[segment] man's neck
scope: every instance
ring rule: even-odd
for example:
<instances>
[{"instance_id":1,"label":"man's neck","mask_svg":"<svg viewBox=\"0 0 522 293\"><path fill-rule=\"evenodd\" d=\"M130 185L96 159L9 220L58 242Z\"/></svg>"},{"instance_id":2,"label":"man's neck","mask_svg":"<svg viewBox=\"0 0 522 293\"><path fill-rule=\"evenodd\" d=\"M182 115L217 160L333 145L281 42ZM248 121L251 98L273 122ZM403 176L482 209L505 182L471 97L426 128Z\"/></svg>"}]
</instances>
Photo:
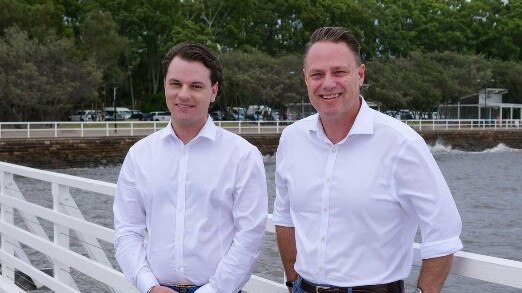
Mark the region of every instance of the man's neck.
<instances>
[{"instance_id":1,"label":"man's neck","mask_svg":"<svg viewBox=\"0 0 522 293\"><path fill-rule=\"evenodd\" d=\"M172 122L171 125L176 135L182 142L185 146L188 143L197 136L206 123L206 121L201 124L187 126L185 125L176 125L176 124Z\"/></svg>"},{"instance_id":2,"label":"man's neck","mask_svg":"<svg viewBox=\"0 0 522 293\"><path fill-rule=\"evenodd\" d=\"M344 139L348 134L355 120L341 119L324 119L320 117L322 126L326 136L332 143L332 144L336 144Z\"/></svg>"},{"instance_id":3,"label":"man's neck","mask_svg":"<svg viewBox=\"0 0 522 293\"><path fill-rule=\"evenodd\" d=\"M355 110L341 117L323 117L319 114L320 121L326 136L334 145L346 138L354 123L358 113L360 109L361 104L359 104L359 107Z\"/></svg>"}]
</instances>

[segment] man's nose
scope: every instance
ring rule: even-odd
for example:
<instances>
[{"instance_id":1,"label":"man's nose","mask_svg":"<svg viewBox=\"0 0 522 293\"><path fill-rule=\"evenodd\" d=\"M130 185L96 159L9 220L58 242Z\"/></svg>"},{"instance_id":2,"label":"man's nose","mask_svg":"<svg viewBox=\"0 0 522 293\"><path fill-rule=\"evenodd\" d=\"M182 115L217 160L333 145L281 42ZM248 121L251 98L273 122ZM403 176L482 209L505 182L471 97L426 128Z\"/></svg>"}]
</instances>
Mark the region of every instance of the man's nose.
<instances>
[{"instance_id":1,"label":"man's nose","mask_svg":"<svg viewBox=\"0 0 522 293\"><path fill-rule=\"evenodd\" d=\"M335 80L332 75L328 74L326 74L323 82L322 87L326 89L330 89L334 87L335 87L336 83Z\"/></svg>"},{"instance_id":2,"label":"man's nose","mask_svg":"<svg viewBox=\"0 0 522 293\"><path fill-rule=\"evenodd\" d=\"M188 85L183 85L180 89L179 94L178 92L178 97L184 99L186 99L190 97L190 89Z\"/></svg>"}]
</instances>

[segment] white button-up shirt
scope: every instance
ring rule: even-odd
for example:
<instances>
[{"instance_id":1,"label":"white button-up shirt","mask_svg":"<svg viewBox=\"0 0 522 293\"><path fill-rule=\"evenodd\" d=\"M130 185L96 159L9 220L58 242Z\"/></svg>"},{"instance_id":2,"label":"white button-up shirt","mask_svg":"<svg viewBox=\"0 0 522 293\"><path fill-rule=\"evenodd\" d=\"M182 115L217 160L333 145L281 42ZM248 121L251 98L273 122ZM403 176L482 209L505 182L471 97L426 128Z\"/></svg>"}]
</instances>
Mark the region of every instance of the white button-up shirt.
<instances>
[{"instance_id":1,"label":"white button-up shirt","mask_svg":"<svg viewBox=\"0 0 522 293\"><path fill-rule=\"evenodd\" d=\"M239 136L215 126L210 117L196 138L185 145L177 138L170 124L165 128L139 141L130 148L120 171L114 204L115 238L116 257L126 278L142 292L157 284L186 284L205 285L197 293L216 292L229 293L238 292L248 280L254 268L255 261L259 255L266 225L268 202L265 172L261 154L258 149Z\"/></svg>"},{"instance_id":2,"label":"white button-up shirt","mask_svg":"<svg viewBox=\"0 0 522 293\"><path fill-rule=\"evenodd\" d=\"M406 278L410 273L412 262L412 245L418 225L422 232L421 258L430 258L452 254L463 248L459 237L461 230L461 220L449 189L428 147L419 135L403 123L372 109L362 100L361 108L347 137L335 146L330 142L323 131L318 115L310 116L287 127L281 137L276 159L276 196L273 219L274 225L295 227L297 252L295 268L300 276L315 283L346 287L387 283Z\"/></svg>"}]
</instances>

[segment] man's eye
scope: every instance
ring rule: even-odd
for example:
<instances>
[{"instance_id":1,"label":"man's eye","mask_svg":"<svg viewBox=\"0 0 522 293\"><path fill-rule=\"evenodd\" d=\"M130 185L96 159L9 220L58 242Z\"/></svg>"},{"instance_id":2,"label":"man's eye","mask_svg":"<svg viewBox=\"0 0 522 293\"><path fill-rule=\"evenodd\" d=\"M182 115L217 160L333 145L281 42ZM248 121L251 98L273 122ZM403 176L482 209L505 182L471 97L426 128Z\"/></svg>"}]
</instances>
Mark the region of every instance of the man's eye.
<instances>
[{"instance_id":1,"label":"man's eye","mask_svg":"<svg viewBox=\"0 0 522 293\"><path fill-rule=\"evenodd\" d=\"M203 85L198 84L195 84L191 86L196 89L200 89L203 88Z\"/></svg>"}]
</instances>

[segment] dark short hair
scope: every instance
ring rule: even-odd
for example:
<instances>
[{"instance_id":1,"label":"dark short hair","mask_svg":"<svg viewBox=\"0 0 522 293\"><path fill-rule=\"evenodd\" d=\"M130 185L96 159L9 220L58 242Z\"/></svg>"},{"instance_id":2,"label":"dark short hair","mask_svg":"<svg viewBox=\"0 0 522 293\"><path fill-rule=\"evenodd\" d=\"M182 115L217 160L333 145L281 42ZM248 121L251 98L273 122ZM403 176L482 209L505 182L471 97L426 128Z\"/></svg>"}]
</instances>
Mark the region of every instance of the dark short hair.
<instances>
[{"instance_id":1,"label":"dark short hair","mask_svg":"<svg viewBox=\"0 0 522 293\"><path fill-rule=\"evenodd\" d=\"M311 35L310 39L305 46L305 52L304 56L306 57L307 54L312 45L318 42L322 42L327 41L337 43L341 42L346 44L350 48L354 54L356 59L356 63L359 65L363 62L360 53L360 45L358 41L351 31L342 27L323 27L318 29Z\"/></svg>"},{"instance_id":2,"label":"dark short hair","mask_svg":"<svg viewBox=\"0 0 522 293\"><path fill-rule=\"evenodd\" d=\"M221 65L215 54L210 51L210 49L203 45L198 43L192 43L184 42L172 47L166 55L162 62L163 75L165 80L167 74L168 68L174 58L178 57L186 61L197 62L201 63L210 70L210 79L213 86L217 81L219 85L218 95L224 87L224 80Z\"/></svg>"}]
</instances>

